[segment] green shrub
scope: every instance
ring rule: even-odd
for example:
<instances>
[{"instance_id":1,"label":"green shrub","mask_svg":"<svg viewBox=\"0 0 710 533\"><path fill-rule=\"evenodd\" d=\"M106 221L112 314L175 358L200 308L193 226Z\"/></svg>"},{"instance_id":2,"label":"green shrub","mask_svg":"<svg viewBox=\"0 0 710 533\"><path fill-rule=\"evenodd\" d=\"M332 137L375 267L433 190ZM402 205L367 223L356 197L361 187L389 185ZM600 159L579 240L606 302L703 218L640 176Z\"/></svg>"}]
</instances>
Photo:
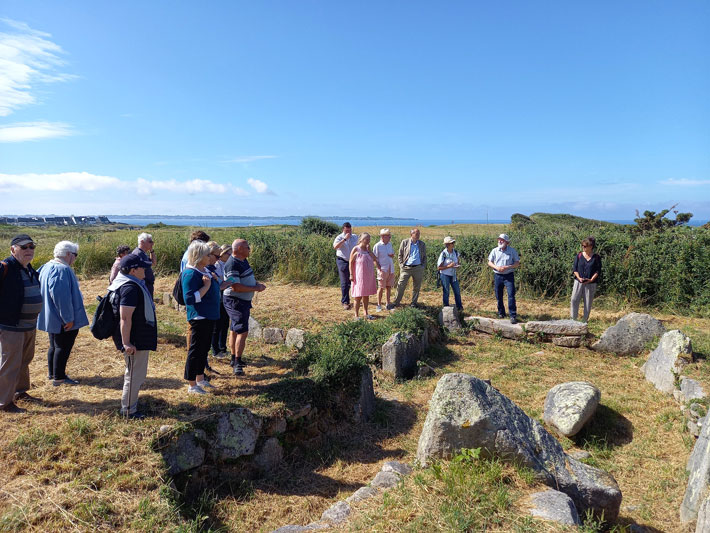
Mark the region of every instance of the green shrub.
<instances>
[{"instance_id":1,"label":"green shrub","mask_svg":"<svg viewBox=\"0 0 710 533\"><path fill-rule=\"evenodd\" d=\"M341 228L337 224L315 217L306 217L302 219L300 227L306 233L311 233L333 238L341 232Z\"/></svg>"}]
</instances>

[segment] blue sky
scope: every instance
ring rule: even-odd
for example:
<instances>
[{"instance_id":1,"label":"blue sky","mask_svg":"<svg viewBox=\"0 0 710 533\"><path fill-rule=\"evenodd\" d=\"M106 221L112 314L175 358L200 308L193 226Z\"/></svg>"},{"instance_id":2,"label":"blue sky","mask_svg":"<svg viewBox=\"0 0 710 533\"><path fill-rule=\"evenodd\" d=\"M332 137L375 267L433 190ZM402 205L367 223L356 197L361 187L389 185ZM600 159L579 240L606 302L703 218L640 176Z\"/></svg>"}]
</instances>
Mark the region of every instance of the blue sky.
<instances>
[{"instance_id":1,"label":"blue sky","mask_svg":"<svg viewBox=\"0 0 710 533\"><path fill-rule=\"evenodd\" d=\"M0 214L120 214L396 216L451 219L506 218L515 212L564 212L604 219L631 219L635 209L659 210L676 203L699 219L710 219L710 4L704 1L492 2L160 1L138 2L4 0L0 16L0 120Z\"/></svg>"}]
</instances>

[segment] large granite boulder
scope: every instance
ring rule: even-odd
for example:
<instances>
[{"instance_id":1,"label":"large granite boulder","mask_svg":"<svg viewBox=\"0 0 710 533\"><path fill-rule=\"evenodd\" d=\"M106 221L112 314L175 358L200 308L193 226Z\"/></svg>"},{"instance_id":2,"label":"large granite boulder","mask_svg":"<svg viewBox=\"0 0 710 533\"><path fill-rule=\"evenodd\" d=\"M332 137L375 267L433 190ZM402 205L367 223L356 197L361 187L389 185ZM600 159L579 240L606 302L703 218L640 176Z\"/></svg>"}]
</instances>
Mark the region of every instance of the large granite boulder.
<instances>
[{"instance_id":1,"label":"large granite boulder","mask_svg":"<svg viewBox=\"0 0 710 533\"><path fill-rule=\"evenodd\" d=\"M283 448L276 437L270 437L263 442L256 450L254 457L254 462L261 471L265 472L269 472L275 469L282 462L284 454Z\"/></svg>"},{"instance_id":2,"label":"large granite boulder","mask_svg":"<svg viewBox=\"0 0 710 533\"><path fill-rule=\"evenodd\" d=\"M622 355L639 354L648 342L664 334L665 329L660 321L647 314L635 313L630 313L619 320L616 324L605 331L599 340L590 347L595 351L610 352Z\"/></svg>"},{"instance_id":3,"label":"large granite boulder","mask_svg":"<svg viewBox=\"0 0 710 533\"><path fill-rule=\"evenodd\" d=\"M551 521L570 526L578 526L582 524L573 502L570 497L559 491L550 489L545 491L534 493L529 496L530 510L530 515L544 520Z\"/></svg>"},{"instance_id":4,"label":"large granite boulder","mask_svg":"<svg viewBox=\"0 0 710 533\"><path fill-rule=\"evenodd\" d=\"M256 416L246 408L238 408L229 412L221 414L217 421L217 431L210 452L215 460L230 460L246 455L253 455L262 425L262 419Z\"/></svg>"},{"instance_id":5,"label":"large granite boulder","mask_svg":"<svg viewBox=\"0 0 710 533\"><path fill-rule=\"evenodd\" d=\"M463 448L481 448L483 455L530 468L538 480L570 496L579 512L583 513L589 509L597 516L604 514L605 519L613 522L618 516L622 495L616 482L610 474L582 463L568 456L558 441L537 422L529 417L508 398L483 381L471 375L455 373L443 376L438 383L429 405L429 411L418 443L417 458L422 465L427 466L433 459L451 457Z\"/></svg>"},{"instance_id":6,"label":"large granite boulder","mask_svg":"<svg viewBox=\"0 0 710 533\"><path fill-rule=\"evenodd\" d=\"M459 310L453 306L446 306L441 309L438 318L439 324L445 327L451 331L455 331L461 329L462 325L461 318L461 314Z\"/></svg>"},{"instance_id":7,"label":"large granite boulder","mask_svg":"<svg viewBox=\"0 0 710 533\"><path fill-rule=\"evenodd\" d=\"M641 369L647 381L653 383L656 388L668 394L672 394L676 388L676 378L685 366L693 360L691 339L678 330L672 330L663 335L657 347L650 355L648 359Z\"/></svg>"},{"instance_id":8,"label":"large granite boulder","mask_svg":"<svg viewBox=\"0 0 710 533\"><path fill-rule=\"evenodd\" d=\"M710 483L710 423L703 423L699 436L694 446L687 463L686 468L689 474L688 481L683 501L680 508L680 520L685 523L698 519L698 512L703 501L708 495L708 490Z\"/></svg>"},{"instance_id":9,"label":"large granite boulder","mask_svg":"<svg viewBox=\"0 0 710 533\"><path fill-rule=\"evenodd\" d=\"M593 416L600 401L601 394L598 388L588 382L577 381L559 384L553 387L547 394L544 405L544 421L562 435L568 437L577 434L588 420Z\"/></svg>"},{"instance_id":10,"label":"large granite boulder","mask_svg":"<svg viewBox=\"0 0 710 533\"><path fill-rule=\"evenodd\" d=\"M511 324L509 320L505 319L493 319L485 317L471 316L464 319L474 330L493 335L498 334L502 337L517 340L525 337L525 331L522 324Z\"/></svg>"},{"instance_id":11,"label":"large granite boulder","mask_svg":"<svg viewBox=\"0 0 710 533\"><path fill-rule=\"evenodd\" d=\"M524 323L525 330L529 333L540 333L550 335L577 336L587 335L588 331L586 323L568 319L564 320L532 321Z\"/></svg>"}]
</instances>

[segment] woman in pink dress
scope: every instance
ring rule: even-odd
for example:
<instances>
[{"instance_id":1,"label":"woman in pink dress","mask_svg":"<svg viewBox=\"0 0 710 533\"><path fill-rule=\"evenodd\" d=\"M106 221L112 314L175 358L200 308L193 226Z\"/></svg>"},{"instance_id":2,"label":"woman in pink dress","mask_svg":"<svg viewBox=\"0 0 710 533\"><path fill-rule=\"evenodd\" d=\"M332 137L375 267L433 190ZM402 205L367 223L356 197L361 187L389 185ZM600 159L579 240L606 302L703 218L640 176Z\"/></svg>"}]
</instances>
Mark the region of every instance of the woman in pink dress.
<instances>
[{"instance_id":1,"label":"woman in pink dress","mask_svg":"<svg viewBox=\"0 0 710 533\"><path fill-rule=\"evenodd\" d=\"M359 235L357 244L352 250L350 257L350 269L352 285L351 288L351 294L355 301L354 307L356 320L360 318L359 314L360 304L362 302L366 318L371 320L375 318L368 313L369 296L374 295L377 289L374 266L380 267L376 257L370 249L370 236L367 232Z\"/></svg>"}]
</instances>

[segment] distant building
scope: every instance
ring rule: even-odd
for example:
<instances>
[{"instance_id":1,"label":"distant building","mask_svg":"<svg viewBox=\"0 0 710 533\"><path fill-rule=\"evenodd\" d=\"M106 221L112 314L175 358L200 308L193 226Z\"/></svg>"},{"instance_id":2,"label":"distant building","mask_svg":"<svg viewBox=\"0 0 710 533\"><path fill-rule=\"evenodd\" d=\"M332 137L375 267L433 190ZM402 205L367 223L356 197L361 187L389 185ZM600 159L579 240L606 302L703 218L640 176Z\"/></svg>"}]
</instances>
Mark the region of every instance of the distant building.
<instances>
[{"instance_id":1,"label":"distant building","mask_svg":"<svg viewBox=\"0 0 710 533\"><path fill-rule=\"evenodd\" d=\"M0 224L7 224L19 226L76 226L74 225L84 226L104 224L114 224L105 216L94 217L88 216L72 216L42 217L38 216L24 217L10 217L0 216Z\"/></svg>"}]
</instances>

